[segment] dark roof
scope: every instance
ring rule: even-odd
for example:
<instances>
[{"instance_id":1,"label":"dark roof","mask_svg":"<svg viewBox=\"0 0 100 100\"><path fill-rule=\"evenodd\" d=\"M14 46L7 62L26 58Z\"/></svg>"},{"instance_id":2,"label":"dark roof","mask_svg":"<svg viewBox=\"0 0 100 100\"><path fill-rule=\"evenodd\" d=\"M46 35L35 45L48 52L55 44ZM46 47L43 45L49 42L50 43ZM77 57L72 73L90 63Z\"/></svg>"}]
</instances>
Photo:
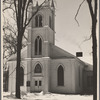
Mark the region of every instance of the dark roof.
<instances>
[{"instance_id":1,"label":"dark roof","mask_svg":"<svg viewBox=\"0 0 100 100\"><path fill-rule=\"evenodd\" d=\"M54 45L50 44L50 58L54 59L65 58L75 58L75 56L64 50Z\"/></svg>"},{"instance_id":2,"label":"dark roof","mask_svg":"<svg viewBox=\"0 0 100 100\"><path fill-rule=\"evenodd\" d=\"M50 49L50 56L48 56L52 59L56 59L67 58L75 58L75 56L60 48L54 45L50 44L49 47L50 47L49 51ZM21 50L21 59L27 58L27 46ZM8 61L12 61L16 60L16 54L14 54L10 57L9 57Z\"/></svg>"}]
</instances>

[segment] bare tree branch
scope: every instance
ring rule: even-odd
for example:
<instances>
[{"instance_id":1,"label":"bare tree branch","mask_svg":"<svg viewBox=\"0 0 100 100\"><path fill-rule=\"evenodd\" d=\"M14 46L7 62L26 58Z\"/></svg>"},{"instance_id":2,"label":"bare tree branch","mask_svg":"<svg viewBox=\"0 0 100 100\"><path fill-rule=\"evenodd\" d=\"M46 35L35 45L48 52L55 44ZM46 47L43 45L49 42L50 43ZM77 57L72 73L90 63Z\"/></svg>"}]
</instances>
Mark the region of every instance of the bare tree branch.
<instances>
[{"instance_id":1,"label":"bare tree branch","mask_svg":"<svg viewBox=\"0 0 100 100\"><path fill-rule=\"evenodd\" d=\"M92 2L91 4L92 0L87 0L87 1L89 8L91 16L92 20L94 16L92 4Z\"/></svg>"},{"instance_id":2,"label":"bare tree branch","mask_svg":"<svg viewBox=\"0 0 100 100\"><path fill-rule=\"evenodd\" d=\"M29 24L32 19L41 8L42 10L42 7L46 0L37 8L37 9L32 15L29 19L27 23L25 23L24 29L28 26L26 25L30 25Z\"/></svg>"},{"instance_id":3,"label":"bare tree branch","mask_svg":"<svg viewBox=\"0 0 100 100\"><path fill-rule=\"evenodd\" d=\"M25 22L24 23L28 22L27 21L27 12L30 1L31 0L29 0L27 4L26 9L25 16L26 14L25 18Z\"/></svg>"},{"instance_id":4,"label":"bare tree branch","mask_svg":"<svg viewBox=\"0 0 100 100\"><path fill-rule=\"evenodd\" d=\"M14 3L16 15L16 19L18 20L18 14L16 4L16 0L14 0ZM18 23L17 22L17 24L18 24Z\"/></svg>"},{"instance_id":5,"label":"bare tree branch","mask_svg":"<svg viewBox=\"0 0 100 100\"><path fill-rule=\"evenodd\" d=\"M86 38L83 42L85 42L91 39L92 38L92 34L88 37L90 38Z\"/></svg>"},{"instance_id":6,"label":"bare tree branch","mask_svg":"<svg viewBox=\"0 0 100 100\"><path fill-rule=\"evenodd\" d=\"M74 18L76 21L79 27L79 23L77 19L77 16L81 7L85 0L83 0L81 4L80 4L76 14Z\"/></svg>"}]
</instances>

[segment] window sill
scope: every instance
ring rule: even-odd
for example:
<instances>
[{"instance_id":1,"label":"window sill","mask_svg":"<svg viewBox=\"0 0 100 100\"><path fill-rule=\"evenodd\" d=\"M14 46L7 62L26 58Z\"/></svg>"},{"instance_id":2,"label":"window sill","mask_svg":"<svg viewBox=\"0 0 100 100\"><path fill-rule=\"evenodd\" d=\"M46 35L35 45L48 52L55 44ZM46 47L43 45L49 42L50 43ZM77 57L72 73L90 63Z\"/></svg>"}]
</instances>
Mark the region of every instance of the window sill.
<instances>
[{"instance_id":1,"label":"window sill","mask_svg":"<svg viewBox=\"0 0 100 100\"><path fill-rule=\"evenodd\" d=\"M58 86L57 84L57 87L66 87L64 85L62 86Z\"/></svg>"}]
</instances>

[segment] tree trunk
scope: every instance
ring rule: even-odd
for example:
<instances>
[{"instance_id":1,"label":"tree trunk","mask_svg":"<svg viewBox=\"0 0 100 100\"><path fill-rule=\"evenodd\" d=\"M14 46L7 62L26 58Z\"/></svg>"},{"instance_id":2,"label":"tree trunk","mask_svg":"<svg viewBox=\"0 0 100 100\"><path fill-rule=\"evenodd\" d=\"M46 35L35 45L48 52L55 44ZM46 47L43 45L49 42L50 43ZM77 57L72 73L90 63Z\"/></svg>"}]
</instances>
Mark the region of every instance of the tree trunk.
<instances>
[{"instance_id":1,"label":"tree trunk","mask_svg":"<svg viewBox=\"0 0 100 100\"><path fill-rule=\"evenodd\" d=\"M95 17L92 21L92 36L93 48L92 46L93 52L93 92L94 96L93 94L93 100L97 100L97 45L96 32L96 25L97 21Z\"/></svg>"},{"instance_id":2,"label":"tree trunk","mask_svg":"<svg viewBox=\"0 0 100 100\"><path fill-rule=\"evenodd\" d=\"M18 33L17 42L17 59L16 72L16 97L20 99L20 66L21 56L21 52L22 42L22 38L20 34L20 32Z\"/></svg>"}]
</instances>

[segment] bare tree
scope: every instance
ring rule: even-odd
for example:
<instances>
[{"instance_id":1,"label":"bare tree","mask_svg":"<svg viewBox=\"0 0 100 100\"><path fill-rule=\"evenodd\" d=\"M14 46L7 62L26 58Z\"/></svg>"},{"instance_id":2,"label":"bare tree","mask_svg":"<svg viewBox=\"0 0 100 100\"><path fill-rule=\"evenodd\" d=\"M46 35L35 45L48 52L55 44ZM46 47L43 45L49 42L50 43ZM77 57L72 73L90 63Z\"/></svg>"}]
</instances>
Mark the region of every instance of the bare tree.
<instances>
[{"instance_id":1,"label":"bare tree","mask_svg":"<svg viewBox=\"0 0 100 100\"><path fill-rule=\"evenodd\" d=\"M3 66L4 70L7 68L6 63L9 57L17 52L17 31L15 27L11 25L11 24L7 19L4 23L3 28L3 57L4 61L3 62ZM27 45L27 34L24 34L22 45L22 49L23 48Z\"/></svg>"},{"instance_id":2,"label":"bare tree","mask_svg":"<svg viewBox=\"0 0 100 100\"><path fill-rule=\"evenodd\" d=\"M22 42L22 38L23 38L26 27L28 26L30 22L33 17L34 16L35 16L37 12L41 9L43 4L44 4L46 0L39 6L37 8L35 11L35 13L34 11L30 17L28 17L28 10L30 6L30 4L34 3L31 1L33 0L3 0L3 2L8 4L10 6L5 7L4 10L9 9L7 8L14 10L15 12L16 19L17 29L18 34L17 35L17 58L16 73L16 98L20 98L20 66L21 56ZM13 7L14 5L14 9Z\"/></svg>"},{"instance_id":3,"label":"bare tree","mask_svg":"<svg viewBox=\"0 0 100 100\"><path fill-rule=\"evenodd\" d=\"M76 14L75 17L75 19L78 24L79 26L79 24L76 18L77 18L77 16L79 12L80 8L84 2L85 1L87 2L89 9L91 17L92 22L92 26L91 35L90 37L92 37L92 42L93 46L92 47L93 61L93 100L97 100L97 35L96 31L97 25L97 10L98 0L87 0L83 0L81 4L80 4ZM91 4L94 2L94 5Z\"/></svg>"}]
</instances>

